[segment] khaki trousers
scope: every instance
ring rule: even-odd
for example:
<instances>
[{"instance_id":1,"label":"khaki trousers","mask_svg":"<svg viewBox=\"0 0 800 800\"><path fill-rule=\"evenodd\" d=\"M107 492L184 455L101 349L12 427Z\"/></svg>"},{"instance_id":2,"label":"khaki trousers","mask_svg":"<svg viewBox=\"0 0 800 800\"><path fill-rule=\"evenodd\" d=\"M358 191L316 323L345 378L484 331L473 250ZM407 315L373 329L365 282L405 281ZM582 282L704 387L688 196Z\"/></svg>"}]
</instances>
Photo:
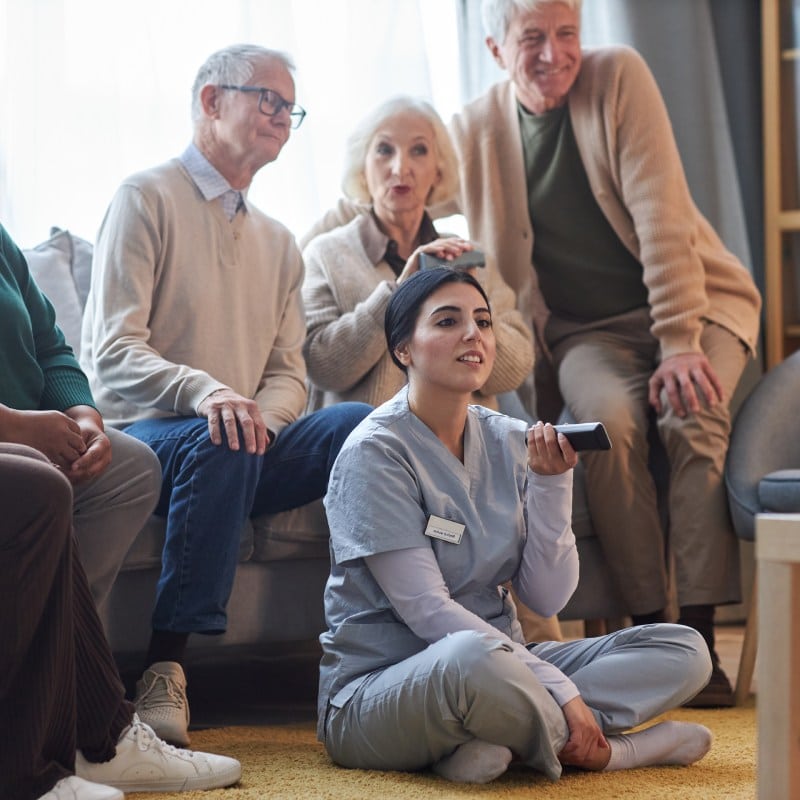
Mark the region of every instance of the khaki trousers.
<instances>
[{"instance_id":1,"label":"khaki trousers","mask_svg":"<svg viewBox=\"0 0 800 800\"><path fill-rule=\"evenodd\" d=\"M133 542L158 501L161 484L161 468L157 457L149 447L136 439L107 426L106 433L111 443L112 461L100 475L88 482L74 487L73 522L81 559L97 607L101 609L109 594L113 583Z\"/></svg>"},{"instance_id":2,"label":"khaki trousers","mask_svg":"<svg viewBox=\"0 0 800 800\"><path fill-rule=\"evenodd\" d=\"M595 323L581 325L552 317L545 332L558 375L559 389L569 410L578 422L600 420L605 424L613 444L612 450L581 454L587 477L588 505L593 525L630 614L644 614L663 609L667 603L667 560L664 534L658 512L654 480L648 468L648 427L652 416L648 400L648 382L660 359L658 343L650 332L651 319L646 308ZM664 410L655 423L669 460L669 552L674 560L678 605L715 605L740 601L738 543L730 522L723 472L731 428L729 402L747 361L745 345L727 329L712 323L705 323L700 344L723 385L725 401L682 420L674 414L664 394L662 400Z\"/></svg>"}]
</instances>

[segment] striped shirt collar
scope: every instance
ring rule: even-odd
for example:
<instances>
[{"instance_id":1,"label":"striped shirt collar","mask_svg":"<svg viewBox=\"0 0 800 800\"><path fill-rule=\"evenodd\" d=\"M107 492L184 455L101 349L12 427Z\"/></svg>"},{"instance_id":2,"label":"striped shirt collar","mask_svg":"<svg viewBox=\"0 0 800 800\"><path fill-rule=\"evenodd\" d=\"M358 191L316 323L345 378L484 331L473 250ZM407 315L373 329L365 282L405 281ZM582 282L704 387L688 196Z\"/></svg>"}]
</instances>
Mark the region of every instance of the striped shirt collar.
<instances>
[{"instance_id":1,"label":"striped shirt collar","mask_svg":"<svg viewBox=\"0 0 800 800\"><path fill-rule=\"evenodd\" d=\"M192 141L179 158L207 202L218 198L229 220L233 219L240 208L247 213L246 192L233 189L228 182L203 154Z\"/></svg>"}]
</instances>

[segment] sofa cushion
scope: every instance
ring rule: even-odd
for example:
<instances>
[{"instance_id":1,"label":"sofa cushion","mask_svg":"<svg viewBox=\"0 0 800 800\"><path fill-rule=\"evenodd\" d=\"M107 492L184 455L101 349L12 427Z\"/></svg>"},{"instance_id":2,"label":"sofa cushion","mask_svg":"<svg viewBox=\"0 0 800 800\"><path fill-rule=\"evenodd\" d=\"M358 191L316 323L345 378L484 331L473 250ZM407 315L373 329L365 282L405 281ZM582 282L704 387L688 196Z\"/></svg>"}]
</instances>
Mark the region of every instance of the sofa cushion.
<instances>
[{"instance_id":1,"label":"sofa cushion","mask_svg":"<svg viewBox=\"0 0 800 800\"><path fill-rule=\"evenodd\" d=\"M254 534L252 562L265 562L295 559L329 558L329 532L323 502L319 499L301 507L276 514L259 516L253 520Z\"/></svg>"},{"instance_id":2,"label":"sofa cushion","mask_svg":"<svg viewBox=\"0 0 800 800\"><path fill-rule=\"evenodd\" d=\"M68 238L71 248L71 270L81 308L84 309L90 288L93 252L93 243L71 234L67 231L62 231ZM51 234L60 232L58 228L51 228Z\"/></svg>"},{"instance_id":3,"label":"sofa cushion","mask_svg":"<svg viewBox=\"0 0 800 800\"><path fill-rule=\"evenodd\" d=\"M55 308L57 322L69 344L79 357L82 314L89 288L91 269L92 247L90 243L63 230L54 227L48 240L32 248L23 251L34 279Z\"/></svg>"},{"instance_id":4,"label":"sofa cushion","mask_svg":"<svg viewBox=\"0 0 800 800\"><path fill-rule=\"evenodd\" d=\"M148 518L143 528L139 533L127 554L121 571L131 571L155 568L160 569L163 549L165 539L166 523L165 518L153 515ZM239 563L244 562L250 559L253 551L253 526L249 520L245 524L241 534L239 546Z\"/></svg>"},{"instance_id":5,"label":"sofa cushion","mask_svg":"<svg viewBox=\"0 0 800 800\"><path fill-rule=\"evenodd\" d=\"M270 562L288 560L329 559L328 541L329 533L323 504L321 499L301 507L275 514L262 515L247 521L241 533L239 551L239 561ZM165 535L165 519L154 515L149 519L129 550L123 565L123 572L160 567Z\"/></svg>"},{"instance_id":6,"label":"sofa cushion","mask_svg":"<svg viewBox=\"0 0 800 800\"><path fill-rule=\"evenodd\" d=\"M800 469L785 469L769 473L758 484L758 495L761 508L766 512L779 513L800 513Z\"/></svg>"}]
</instances>

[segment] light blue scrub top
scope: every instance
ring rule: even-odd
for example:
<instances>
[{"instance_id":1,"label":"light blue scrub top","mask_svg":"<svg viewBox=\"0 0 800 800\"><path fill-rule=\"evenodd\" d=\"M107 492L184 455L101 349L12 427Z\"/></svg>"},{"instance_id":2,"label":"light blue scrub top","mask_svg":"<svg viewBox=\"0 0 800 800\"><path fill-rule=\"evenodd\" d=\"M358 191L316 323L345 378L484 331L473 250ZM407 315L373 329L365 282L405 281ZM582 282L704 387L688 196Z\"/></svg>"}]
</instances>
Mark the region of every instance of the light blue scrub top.
<instances>
[{"instance_id":1,"label":"light blue scrub top","mask_svg":"<svg viewBox=\"0 0 800 800\"><path fill-rule=\"evenodd\" d=\"M526 423L480 406L469 406L465 432L463 465L408 407L407 385L393 398L373 411L348 437L333 467L325 503L330 528L331 570L324 597L328 630L319 637L324 651L320 669L318 734L323 738L324 719L329 700L341 707L369 673L399 662L425 649L428 643L416 636L398 616L367 568L364 557L388 551L431 546L452 598L517 642L524 643L514 604L501 584L513 578L520 564L527 533L525 500L527 477ZM459 545L424 535L431 514L465 525Z\"/></svg>"}]
</instances>

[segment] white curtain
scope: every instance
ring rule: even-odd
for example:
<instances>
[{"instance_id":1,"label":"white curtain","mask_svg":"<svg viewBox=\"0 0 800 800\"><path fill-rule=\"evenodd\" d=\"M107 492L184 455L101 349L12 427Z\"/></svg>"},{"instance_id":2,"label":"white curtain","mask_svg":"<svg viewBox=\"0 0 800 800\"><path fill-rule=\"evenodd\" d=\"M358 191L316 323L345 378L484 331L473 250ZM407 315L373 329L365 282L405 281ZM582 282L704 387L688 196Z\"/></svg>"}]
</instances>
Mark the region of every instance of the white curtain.
<instances>
[{"instance_id":1,"label":"white curtain","mask_svg":"<svg viewBox=\"0 0 800 800\"><path fill-rule=\"evenodd\" d=\"M608 0L587 0L584 5L583 24L583 40L586 45L621 43L632 45L643 54L656 78L669 111L675 135L695 202L714 226L727 247L751 268L752 260L732 139L709 0Z\"/></svg>"},{"instance_id":2,"label":"white curtain","mask_svg":"<svg viewBox=\"0 0 800 800\"><path fill-rule=\"evenodd\" d=\"M228 44L245 41L287 51L296 63L297 100L309 113L301 128L293 133L278 161L262 169L252 185L250 199L299 235L339 198L340 168L345 138L361 115L392 94L405 93L430 99L446 120L460 106L456 9L454 0L0 0L0 220L23 247L45 239L54 224L92 241L114 190L126 175L179 154L191 139L190 88L196 71L207 55Z\"/></svg>"}]
</instances>

